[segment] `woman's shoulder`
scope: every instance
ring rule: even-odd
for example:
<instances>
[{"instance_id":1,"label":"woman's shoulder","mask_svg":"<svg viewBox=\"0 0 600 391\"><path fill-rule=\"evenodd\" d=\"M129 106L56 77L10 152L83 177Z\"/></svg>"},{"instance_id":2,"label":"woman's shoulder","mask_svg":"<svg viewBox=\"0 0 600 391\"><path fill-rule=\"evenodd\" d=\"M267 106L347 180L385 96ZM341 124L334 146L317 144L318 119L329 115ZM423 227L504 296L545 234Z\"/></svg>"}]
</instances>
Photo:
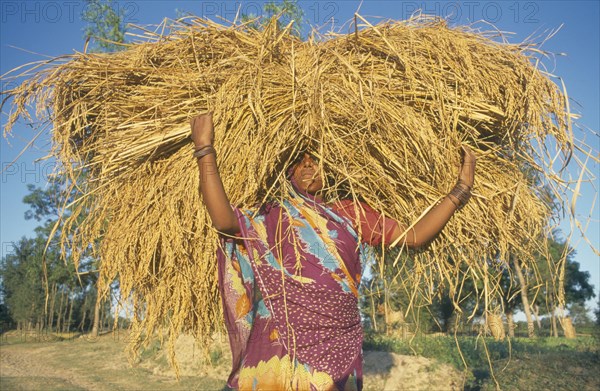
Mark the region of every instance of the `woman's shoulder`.
<instances>
[{"instance_id":1,"label":"woman's shoulder","mask_svg":"<svg viewBox=\"0 0 600 391\"><path fill-rule=\"evenodd\" d=\"M280 203L276 201L271 201L267 202L257 206L256 210L261 214L267 214L269 213L280 206Z\"/></svg>"},{"instance_id":2,"label":"woman's shoulder","mask_svg":"<svg viewBox=\"0 0 600 391\"><path fill-rule=\"evenodd\" d=\"M328 206L340 215L347 217L354 221L358 213L359 216L361 213L362 206L360 201L356 201L351 199L341 199L335 201Z\"/></svg>"},{"instance_id":3,"label":"woman's shoulder","mask_svg":"<svg viewBox=\"0 0 600 391\"><path fill-rule=\"evenodd\" d=\"M346 208L353 207L355 206L356 202L350 199L340 199L330 203L330 206L337 209L338 208L342 209Z\"/></svg>"}]
</instances>

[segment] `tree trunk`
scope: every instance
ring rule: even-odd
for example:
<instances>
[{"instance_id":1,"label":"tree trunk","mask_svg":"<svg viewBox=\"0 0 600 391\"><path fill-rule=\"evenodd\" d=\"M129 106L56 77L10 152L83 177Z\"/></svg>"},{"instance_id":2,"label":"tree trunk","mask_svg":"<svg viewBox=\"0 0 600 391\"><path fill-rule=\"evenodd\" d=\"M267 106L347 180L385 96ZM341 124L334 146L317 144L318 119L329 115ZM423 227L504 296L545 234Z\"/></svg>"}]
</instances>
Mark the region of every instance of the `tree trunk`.
<instances>
[{"instance_id":1,"label":"tree trunk","mask_svg":"<svg viewBox=\"0 0 600 391\"><path fill-rule=\"evenodd\" d=\"M96 295L97 295L95 304L94 311L93 325L91 333L91 337L98 337L99 333L100 312L102 299L101 301L102 296L99 289L96 290Z\"/></svg>"},{"instance_id":2,"label":"tree trunk","mask_svg":"<svg viewBox=\"0 0 600 391\"><path fill-rule=\"evenodd\" d=\"M376 311L375 304L372 291L370 292L371 308L371 315L372 325L375 332L379 331L378 330L376 318Z\"/></svg>"},{"instance_id":3,"label":"tree trunk","mask_svg":"<svg viewBox=\"0 0 600 391\"><path fill-rule=\"evenodd\" d=\"M65 290L65 297L64 310L62 316L61 324L62 324L61 332L64 333L66 332L67 322L67 318L69 301L68 290Z\"/></svg>"},{"instance_id":4,"label":"tree trunk","mask_svg":"<svg viewBox=\"0 0 600 391\"><path fill-rule=\"evenodd\" d=\"M571 321L570 317L564 317L562 320L562 325L565 337L565 338L569 339L573 339L576 338L576 333L575 328Z\"/></svg>"},{"instance_id":5,"label":"tree trunk","mask_svg":"<svg viewBox=\"0 0 600 391\"><path fill-rule=\"evenodd\" d=\"M59 308L57 314L57 319L56 332L59 333L61 332L61 322L63 306L64 296L64 286L62 286L60 292L60 301Z\"/></svg>"},{"instance_id":6,"label":"tree trunk","mask_svg":"<svg viewBox=\"0 0 600 391\"><path fill-rule=\"evenodd\" d=\"M554 308L552 308L551 315L552 334L552 336L558 338L558 331L556 319L556 309Z\"/></svg>"},{"instance_id":7,"label":"tree trunk","mask_svg":"<svg viewBox=\"0 0 600 391\"><path fill-rule=\"evenodd\" d=\"M53 330L54 316L54 311L56 299L57 284L53 282L52 291L52 297L50 306L50 310L48 316L48 327L50 332L54 331Z\"/></svg>"},{"instance_id":8,"label":"tree trunk","mask_svg":"<svg viewBox=\"0 0 600 391\"><path fill-rule=\"evenodd\" d=\"M86 293L84 296L84 301L81 308L82 308L82 319L79 325L78 329L80 329L82 333L84 332L86 317L88 311L87 308L88 295Z\"/></svg>"},{"instance_id":9,"label":"tree trunk","mask_svg":"<svg viewBox=\"0 0 600 391\"><path fill-rule=\"evenodd\" d=\"M35 332L39 337L39 327L40 325L39 316L38 316L33 324L33 330L35 330Z\"/></svg>"},{"instance_id":10,"label":"tree trunk","mask_svg":"<svg viewBox=\"0 0 600 391\"><path fill-rule=\"evenodd\" d=\"M68 317L68 321L65 326L66 326L66 332L68 333L70 330L72 319L72 315L74 302L75 298L73 294L72 296L72 291L70 288L69 292L69 296L71 296L69 311Z\"/></svg>"},{"instance_id":11,"label":"tree trunk","mask_svg":"<svg viewBox=\"0 0 600 391\"><path fill-rule=\"evenodd\" d=\"M105 331L104 330L106 319L106 307L105 303L102 303L101 308L101 313L99 325L99 334L100 334Z\"/></svg>"},{"instance_id":12,"label":"tree trunk","mask_svg":"<svg viewBox=\"0 0 600 391\"><path fill-rule=\"evenodd\" d=\"M515 334L514 329L515 331L514 319L514 315L512 311L513 310L506 312L507 323L508 329L508 334L510 338L515 338Z\"/></svg>"},{"instance_id":13,"label":"tree trunk","mask_svg":"<svg viewBox=\"0 0 600 391\"><path fill-rule=\"evenodd\" d=\"M460 319L461 317L459 313L455 310L454 310L447 321L447 323L445 326L446 330L445 330L447 334L452 334L452 335L458 332L460 327Z\"/></svg>"},{"instance_id":14,"label":"tree trunk","mask_svg":"<svg viewBox=\"0 0 600 391\"><path fill-rule=\"evenodd\" d=\"M389 301L387 281L385 277L384 277L383 282L383 288L384 300L383 304L385 329L386 329L386 335L390 335L391 331L391 329L389 323L389 312L388 299Z\"/></svg>"},{"instance_id":15,"label":"tree trunk","mask_svg":"<svg viewBox=\"0 0 600 391\"><path fill-rule=\"evenodd\" d=\"M487 315L487 321L486 319L488 329L495 340L503 340L505 337L505 332L503 322L501 317L489 311Z\"/></svg>"},{"instance_id":16,"label":"tree trunk","mask_svg":"<svg viewBox=\"0 0 600 391\"><path fill-rule=\"evenodd\" d=\"M524 311L526 316L528 328L528 334L529 338L535 338L535 332L533 320L531 313L531 309L528 298L527 294L527 290L528 290L526 281L523 275L519 260L514 258L513 264L519 280L520 286L520 292Z\"/></svg>"},{"instance_id":17,"label":"tree trunk","mask_svg":"<svg viewBox=\"0 0 600 391\"><path fill-rule=\"evenodd\" d=\"M538 330L541 330L542 328L541 322L539 316L539 305L537 304L535 304L532 306L533 310L533 314L535 318L535 320L538 326Z\"/></svg>"},{"instance_id":18,"label":"tree trunk","mask_svg":"<svg viewBox=\"0 0 600 391\"><path fill-rule=\"evenodd\" d=\"M28 315L29 320L28 331L33 331L37 326L37 322L35 323L33 322L35 311L35 303L33 302L30 309L29 316Z\"/></svg>"},{"instance_id":19,"label":"tree trunk","mask_svg":"<svg viewBox=\"0 0 600 391\"><path fill-rule=\"evenodd\" d=\"M565 338L571 339L576 337L575 328L569 316L565 316L565 310L563 306L559 305L557 309L559 320L559 322L563 330ZM558 329L557 332L558 335Z\"/></svg>"}]
</instances>

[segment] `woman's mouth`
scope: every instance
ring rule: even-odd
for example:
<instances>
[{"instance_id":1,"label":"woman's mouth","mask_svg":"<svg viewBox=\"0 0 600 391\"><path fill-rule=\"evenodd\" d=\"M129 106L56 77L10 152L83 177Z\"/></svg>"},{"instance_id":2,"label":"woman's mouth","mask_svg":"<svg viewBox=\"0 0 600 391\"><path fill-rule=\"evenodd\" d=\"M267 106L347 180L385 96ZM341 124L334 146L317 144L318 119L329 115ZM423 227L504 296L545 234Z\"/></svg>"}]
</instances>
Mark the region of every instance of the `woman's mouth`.
<instances>
[{"instance_id":1,"label":"woman's mouth","mask_svg":"<svg viewBox=\"0 0 600 391\"><path fill-rule=\"evenodd\" d=\"M311 181L315 179L315 172L304 172L301 177L302 179L302 181Z\"/></svg>"}]
</instances>

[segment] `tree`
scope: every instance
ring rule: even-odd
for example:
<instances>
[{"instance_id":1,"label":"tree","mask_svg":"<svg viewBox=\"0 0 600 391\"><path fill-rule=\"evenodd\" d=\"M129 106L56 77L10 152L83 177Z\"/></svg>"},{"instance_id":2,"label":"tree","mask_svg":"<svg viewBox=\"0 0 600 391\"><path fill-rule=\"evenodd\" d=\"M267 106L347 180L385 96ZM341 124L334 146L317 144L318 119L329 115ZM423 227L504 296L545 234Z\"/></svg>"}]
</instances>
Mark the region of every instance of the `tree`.
<instances>
[{"instance_id":1,"label":"tree","mask_svg":"<svg viewBox=\"0 0 600 391\"><path fill-rule=\"evenodd\" d=\"M522 304L522 295L520 294L522 290L522 286L515 281L514 275L510 272L509 265L505 265L501 272L500 283L502 290L502 298L504 313L507 319L508 333L511 338L515 337L514 331L515 327L514 318L514 314Z\"/></svg>"},{"instance_id":2,"label":"tree","mask_svg":"<svg viewBox=\"0 0 600 391\"><path fill-rule=\"evenodd\" d=\"M0 335L6 331L11 329L15 327L15 322L13 318L11 316L8 308L4 302L0 303ZM2 285L1 281L0 283L0 287Z\"/></svg>"},{"instance_id":3,"label":"tree","mask_svg":"<svg viewBox=\"0 0 600 391\"><path fill-rule=\"evenodd\" d=\"M595 318L596 318L595 322L597 326L600 326L600 296L598 296L598 300L596 309L594 310Z\"/></svg>"},{"instance_id":4,"label":"tree","mask_svg":"<svg viewBox=\"0 0 600 391\"><path fill-rule=\"evenodd\" d=\"M565 297L568 309L575 304L585 305L585 301L595 297L594 286L588 282L591 276L589 272L580 270L580 264L573 260L576 252L569 247L569 252L567 259L565 281Z\"/></svg>"},{"instance_id":5,"label":"tree","mask_svg":"<svg viewBox=\"0 0 600 391\"><path fill-rule=\"evenodd\" d=\"M540 291L539 294L535 295L534 308L538 306L546 309L551 318L552 330L552 334L557 337L558 335L558 328L556 322L556 313L559 308L556 301L558 296L556 291L557 287L552 287L552 276L557 268L564 254L565 258L565 272L563 285L564 291L564 298L566 309L570 311L575 306L576 313L580 306L584 306L586 301L595 296L593 285L589 283L590 276L589 272L580 270L580 264L574 260L576 253L564 240L556 239L560 232L554 232L551 238L548 239L548 251L544 254L540 254L536 255L540 281L546 284L539 287Z\"/></svg>"},{"instance_id":6,"label":"tree","mask_svg":"<svg viewBox=\"0 0 600 391\"><path fill-rule=\"evenodd\" d=\"M572 303L569 308L569 314L572 319L575 326L589 327L594 323L588 313L588 309L586 305L581 303Z\"/></svg>"},{"instance_id":7,"label":"tree","mask_svg":"<svg viewBox=\"0 0 600 391\"><path fill-rule=\"evenodd\" d=\"M252 14L243 14L241 17L242 22L247 24L247 26L258 30L264 28L269 22L271 18L281 14L277 21L278 30L282 28L293 20L292 34L303 39L302 26L304 22L304 13L301 7L297 4L297 0L284 0L278 3L272 2L265 3L264 12L266 13L266 17L260 18L256 15Z\"/></svg>"},{"instance_id":8,"label":"tree","mask_svg":"<svg viewBox=\"0 0 600 391\"><path fill-rule=\"evenodd\" d=\"M535 337L535 333L532 315L532 313L528 296L528 285L522 270L519 259L513 259L512 264L517 275L520 287L519 289L521 300L521 304L524 312L526 316L528 328L528 337L531 338Z\"/></svg>"},{"instance_id":9,"label":"tree","mask_svg":"<svg viewBox=\"0 0 600 391\"><path fill-rule=\"evenodd\" d=\"M80 269L76 271L74 264L63 257L56 239L60 236L60 200L67 203L72 201L74 194L64 194L61 178L53 178L44 189L28 185L29 194L23 200L30 208L25 214L25 219L34 219L42 224L35 229L36 236L32 238L24 238L14 245L14 252L5 256L0 262L0 290L5 308L9 318L5 323L12 325L16 324L19 328L28 330L34 327L39 331L45 329L66 332L71 330L78 317L85 296L95 282L95 274L88 271L94 267L95 261L88 257L86 262L79 265ZM63 254L68 258L69 254Z\"/></svg>"},{"instance_id":10,"label":"tree","mask_svg":"<svg viewBox=\"0 0 600 391\"><path fill-rule=\"evenodd\" d=\"M124 14L125 10L120 7L118 2L111 0L104 1L98 0L86 0L87 5L82 14L82 20L88 23L84 30L85 38L87 39L94 38L94 50L105 52L111 52L123 50L124 46L120 44L125 42L126 25L124 21Z\"/></svg>"},{"instance_id":11,"label":"tree","mask_svg":"<svg viewBox=\"0 0 600 391\"><path fill-rule=\"evenodd\" d=\"M0 270L1 282L0 289L4 303L11 318L20 330L29 330L34 327L40 329L43 325L44 302L45 294L42 284L43 271L41 258L45 244L40 238L30 239L24 237L12 247L14 252L3 257L0 263Z\"/></svg>"}]
</instances>

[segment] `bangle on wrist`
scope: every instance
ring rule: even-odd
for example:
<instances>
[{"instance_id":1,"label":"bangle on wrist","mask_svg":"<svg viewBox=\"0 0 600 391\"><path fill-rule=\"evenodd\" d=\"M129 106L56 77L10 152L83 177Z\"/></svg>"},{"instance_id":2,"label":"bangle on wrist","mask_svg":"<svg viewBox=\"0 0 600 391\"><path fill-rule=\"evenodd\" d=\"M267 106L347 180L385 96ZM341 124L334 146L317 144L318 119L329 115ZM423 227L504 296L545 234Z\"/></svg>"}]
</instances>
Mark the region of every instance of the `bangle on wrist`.
<instances>
[{"instance_id":1,"label":"bangle on wrist","mask_svg":"<svg viewBox=\"0 0 600 391\"><path fill-rule=\"evenodd\" d=\"M460 179L447 196L452 196L458 200L458 204L457 205L451 197L448 198L456 205L459 210L463 208L469 200L471 196L471 187L466 184L462 181Z\"/></svg>"},{"instance_id":2,"label":"bangle on wrist","mask_svg":"<svg viewBox=\"0 0 600 391\"><path fill-rule=\"evenodd\" d=\"M212 143L208 143L210 144L199 145L195 145L194 150L195 151L196 151L200 150L204 148L211 147L213 146Z\"/></svg>"},{"instance_id":3,"label":"bangle on wrist","mask_svg":"<svg viewBox=\"0 0 600 391\"><path fill-rule=\"evenodd\" d=\"M461 186L465 188L469 191L471 191L472 187L472 186L469 185L461 179L458 179L458 180L455 186Z\"/></svg>"},{"instance_id":4,"label":"bangle on wrist","mask_svg":"<svg viewBox=\"0 0 600 391\"><path fill-rule=\"evenodd\" d=\"M216 154L216 151L212 145L207 145L195 149L193 156L198 159L199 159L211 153Z\"/></svg>"},{"instance_id":5,"label":"bangle on wrist","mask_svg":"<svg viewBox=\"0 0 600 391\"><path fill-rule=\"evenodd\" d=\"M455 200L456 197L452 196L450 195L452 194L448 194L446 197L454 204L457 209L460 209L460 202Z\"/></svg>"}]
</instances>

